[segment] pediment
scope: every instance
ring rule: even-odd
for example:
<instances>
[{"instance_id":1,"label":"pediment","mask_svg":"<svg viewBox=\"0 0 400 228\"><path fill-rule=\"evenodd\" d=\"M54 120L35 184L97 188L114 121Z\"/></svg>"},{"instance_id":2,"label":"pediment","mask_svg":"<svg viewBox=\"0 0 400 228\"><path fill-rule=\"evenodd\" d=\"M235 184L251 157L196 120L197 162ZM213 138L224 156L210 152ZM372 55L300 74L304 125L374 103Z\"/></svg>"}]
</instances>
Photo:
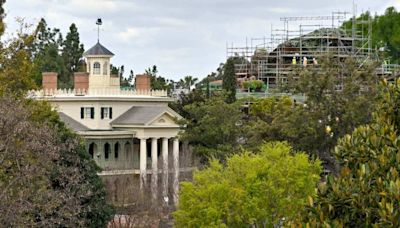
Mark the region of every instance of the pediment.
<instances>
[{"instance_id":1,"label":"pediment","mask_svg":"<svg viewBox=\"0 0 400 228\"><path fill-rule=\"evenodd\" d=\"M164 113L160 115L146 125L153 126L180 126L176 123L175 118L175 117L170 114L171 113L165 112Z\"/></svg>"}]
</instances>

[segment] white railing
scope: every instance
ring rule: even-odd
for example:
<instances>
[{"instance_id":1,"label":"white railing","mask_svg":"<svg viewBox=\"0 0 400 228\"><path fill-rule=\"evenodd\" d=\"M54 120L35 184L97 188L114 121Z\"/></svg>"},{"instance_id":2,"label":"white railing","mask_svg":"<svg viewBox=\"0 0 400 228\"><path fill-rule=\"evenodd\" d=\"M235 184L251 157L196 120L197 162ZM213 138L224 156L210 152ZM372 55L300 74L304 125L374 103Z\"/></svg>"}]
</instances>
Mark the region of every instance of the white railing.
<instances>
[{"instance_id":1,"label":"white railing","mask_svg":"<svg viewBox=\"0 0 400 228\"><path fill-rule=\"evenodd\" d=\"M62 97L85 96L142 96L163 97L167 97L167 90L133 90L111 89L94 89L84 90L76 89L78 90L72 89L58 89L54 90L50 89L51 90L32 90L28 92L28 97L55 97L59 96Z\"/></svg>"}]
</instances>

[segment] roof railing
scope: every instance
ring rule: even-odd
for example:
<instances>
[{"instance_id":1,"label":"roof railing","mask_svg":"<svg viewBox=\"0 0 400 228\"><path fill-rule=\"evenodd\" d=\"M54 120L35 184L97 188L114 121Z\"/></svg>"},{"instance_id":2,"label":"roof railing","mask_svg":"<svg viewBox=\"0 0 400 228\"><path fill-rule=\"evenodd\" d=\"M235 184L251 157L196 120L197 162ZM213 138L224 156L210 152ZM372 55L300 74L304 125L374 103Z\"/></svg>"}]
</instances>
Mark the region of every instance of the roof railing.
<instances>
[{"instance_id":1,"label":"roof railing","mask_svg":"<svg viewBox=\"0 0 400 228\"><path fill-rule=\"evenodd\" d=\"M87 90L83 89L58 89L32 90L28 91L28 97L64 97L87 96L122 96L126 97L139 96L162 97L167 97L168 95L166 90L137 90L129 89L131 90L115 89L107 89L91 89Z\"/></svg>"}]
</instances>

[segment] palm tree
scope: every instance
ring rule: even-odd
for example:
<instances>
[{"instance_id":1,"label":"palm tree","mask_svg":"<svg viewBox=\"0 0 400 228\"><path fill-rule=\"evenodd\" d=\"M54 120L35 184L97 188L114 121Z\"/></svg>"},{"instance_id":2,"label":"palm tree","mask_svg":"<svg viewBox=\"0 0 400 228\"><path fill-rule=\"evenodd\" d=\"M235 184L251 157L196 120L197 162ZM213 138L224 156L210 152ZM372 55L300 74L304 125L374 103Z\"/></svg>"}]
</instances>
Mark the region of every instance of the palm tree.
<instances>
[{"instance_id":1,"label":"palm tree","mask_svg":"<svg viewBox=\"0 0 400 228\"><path fill-rule=\"evenodd\" d=\"M183 81L184 88L190 89L191 86L196 84L196 83L198 80L198 78L195 78L191 76L185 76L183 80L181 78L182 83Z\"/></svg>"}]
</instances>

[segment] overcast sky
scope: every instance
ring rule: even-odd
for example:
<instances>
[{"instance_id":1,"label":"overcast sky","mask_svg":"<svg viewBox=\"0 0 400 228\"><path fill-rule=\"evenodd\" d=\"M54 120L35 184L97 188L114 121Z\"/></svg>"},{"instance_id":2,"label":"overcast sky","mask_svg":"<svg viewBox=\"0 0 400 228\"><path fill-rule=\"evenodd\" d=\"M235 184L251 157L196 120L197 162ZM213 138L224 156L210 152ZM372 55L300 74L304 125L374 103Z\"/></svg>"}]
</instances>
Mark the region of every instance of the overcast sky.
<instances>
[{"instance_id":1,"label":"overcast sky","mask_svg":"<svg viewBox=\"0 0 400 228\"><path fill-rule=\"evenodd\" d=\"M283 24L278 19L285 16L317 16L330 15L332 11L352 11L352 0L201 0L7 0L6 6L8 31L16 30L15 17L23 17L29 23L36 24L41 17L45 18L49 26L60 28L65 35L71 23L76 23L81 39L87 50L97 42L97 31L95 22L98 17L102 18L104 23L101 30L100 42L115 54L112 60L113 65L125 65L126 72L133 68L135 73L141 73L150 66L157 65L160 75L172 79L178 79L184 76L189 75L202 78L217 68L220 62L224 62L226 58L226 44L245 45L246 37L258 37L269 36L272 23L276 29ZM400 10L400 0L355 0L358 13L368 10L381 13L389 6L394 6Z\"/></svg>"}]
</instances>

